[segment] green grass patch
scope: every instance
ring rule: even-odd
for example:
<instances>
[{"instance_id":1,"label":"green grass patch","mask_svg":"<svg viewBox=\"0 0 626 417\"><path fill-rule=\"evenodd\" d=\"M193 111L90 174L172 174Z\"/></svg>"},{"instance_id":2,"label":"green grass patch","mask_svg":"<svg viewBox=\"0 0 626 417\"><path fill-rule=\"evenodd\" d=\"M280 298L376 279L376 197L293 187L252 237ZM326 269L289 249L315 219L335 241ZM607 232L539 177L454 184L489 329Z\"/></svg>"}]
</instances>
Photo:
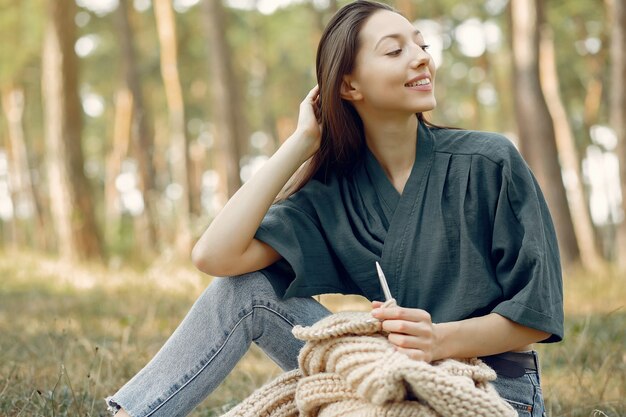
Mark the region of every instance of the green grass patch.
<instances>
[{"instance_id":1,"label":"green grass patch","mask_svg":"<svg viewBox=\"0 0 626 417\"><path fill-rule=\"evenodd\" d=\"M103 267L70 265L38 254L19 253L0 253L0 400L0 416L107 416L103 398L113 393L140 369L157 351L183 318L193 302L210 280L190 268L162 260L144 271L110 270ZM559 344L539 346L543 370L543 386L550 417L626 416L626 354L625 350L626 290L623 279L609 272L600 276L574 275L566 281L566 340ZM192 416L216 416L251 393L255 389L281 372L264 354L254 347L220 387L193 412ZM365 305L356 298L329 296L321 300L333 310L361 308Z\"/></svg>"}]
</instances>

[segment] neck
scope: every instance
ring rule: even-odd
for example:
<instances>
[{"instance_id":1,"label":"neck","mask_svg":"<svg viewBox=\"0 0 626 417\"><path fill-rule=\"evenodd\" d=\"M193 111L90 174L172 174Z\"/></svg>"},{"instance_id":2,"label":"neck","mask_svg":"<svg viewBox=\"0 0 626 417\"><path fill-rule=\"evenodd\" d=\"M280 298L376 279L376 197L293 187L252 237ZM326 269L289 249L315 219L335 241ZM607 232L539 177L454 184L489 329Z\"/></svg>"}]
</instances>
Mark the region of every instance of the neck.
<instances>
[{"instance_id":1,"label":"neck","mask_svg":"<svg viewBox=\"0 0 626 417\"><path fill-rule=\"evenodd\" d=\"M382 120L363 119L366 143L392 182L407 180L415 159L415 153L417 137L416 132L417 132L418 120L416 114L409 117L393 120L386 119Z\"/></svg>"}]
</instances>

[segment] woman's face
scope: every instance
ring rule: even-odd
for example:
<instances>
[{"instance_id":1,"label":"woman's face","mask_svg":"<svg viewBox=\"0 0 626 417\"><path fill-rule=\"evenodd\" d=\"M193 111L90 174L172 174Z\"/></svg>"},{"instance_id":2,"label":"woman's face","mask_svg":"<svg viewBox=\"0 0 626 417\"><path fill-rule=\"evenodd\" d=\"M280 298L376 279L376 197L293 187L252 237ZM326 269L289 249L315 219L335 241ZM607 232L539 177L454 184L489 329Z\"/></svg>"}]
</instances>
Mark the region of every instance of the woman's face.
<instances>
[{"instance_id":1,"label":"woman's face","mask_svg":"<svg viewBox=\"0 0 626 417\"><path fill-rule=\"evenodd\" d=\"M345 76L342 88L342 96L353 102L357 110L363 117L363 112L387 112L412 114L432 110L436 105L434 90L435 67L430 55L426 50L427 46L422 36L408 20L394 12L382 10L373 14L365 23L360 32L360 48L357 55L353 72Z\"/></svg>"}]
</instances>

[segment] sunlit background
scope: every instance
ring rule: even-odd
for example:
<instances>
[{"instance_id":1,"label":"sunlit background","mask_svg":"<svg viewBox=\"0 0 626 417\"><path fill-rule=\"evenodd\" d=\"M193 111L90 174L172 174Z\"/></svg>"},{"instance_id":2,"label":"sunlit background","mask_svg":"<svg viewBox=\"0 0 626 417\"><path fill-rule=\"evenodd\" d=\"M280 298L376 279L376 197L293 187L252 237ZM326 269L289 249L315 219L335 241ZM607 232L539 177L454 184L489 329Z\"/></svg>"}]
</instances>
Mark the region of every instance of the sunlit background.
<instances>
[{"instance_id":1,"label":"sunlit background","mask_svg":"<svg viewBox=\"0 0 626 417\"><path fill-rule=\"evenodd\" d=\"M171 2L178 83L183 102L184 132L188 155L189 184L185 185L173 173L181 152L173 150L171 122L160 52L165 47L160 40L155 10L150 0L134 0L123 3L133 40L121 38L119 26L120 3L115 0L76 0L72 22L77 28L73 47L80 69L76 82L83 114L72 116L82 121L81 135L84 170L93 194L96 224L104 230L102 252L107 258L125 258L137 243L132 219L144 215L148 190L159 218L150 218L159 231L158 251L169 247L174 238L177 201L190 198L188 229L196 237L234 191L225 184L225 168L219 166L228 151L220 140L213 84L212 55L208 17L199 0L175 0ZM342 2L326 0L224 0L224 32L234 92L238 125L239 182L246 182L295 127L299 101L314 83L314 52L325 21ZM554 38L560 94L579 159L579 174L563 166L563 182L569 193L576 192L580 176L599 251L609 261L615 260L615 231L624 218L619 174L618 137L609 122L610 76L608 46L610 38L607 10L600 2L546 2L542 26ZM426 2L405 0L394 3L422 31L438 68L438 107L430 117L439 124L500 132L519 145L518 131L514 111L510 11L508 0ZM44 110L41 79L43 39L48 18L44 1L30 0L17 3L4 1L2 16L3 43L1 68L4 116L0 128L0 221L4 245L18 238L22 244L35 245L36 217L46 218L46 207L50 205L47 182ZM153 189L146 190L141 178L142 166L132 145L138 134L137 122L122 103L125 57L122 51L124 42L133 42L135 73L154 150L150 156L154 171ZM28 167L18 167L10 136L21 136ZM17 169L27 169L35 192L22 192L28 185ZM50 229L43 250L55 251L55 233Z\"/></svg>"},{"instance_id":2,"label":"sunlit background","mask_svg":"<svg viewBox=\"0 0 626 417\"><path fill-rule=\"evenodd\" d=\"M0 0L0 416L106 416L103 398L121 386L156 353L212 278L197 271L188 259L191 246L229 197L263 165L295 128L300 101L315 83L315 51L324 26L343 0ZM427 117L438 125L500 132L516 144L535 173L548 202L557 229L564 273L565 341L537 347L542 363L542 387L549 417L626 416L624 334L626 287L626 225L623 200L626 169L620 182L619 166L626 164L626 109L625 48L626 0L388 0L422 31L437 68L437 108ZM192 417L218 416L281 371L255 347L226 380L193 412ZM370 307L363 299L333 295L321 297L328 307L335 310Z\"/></svg>"}]
</instances>

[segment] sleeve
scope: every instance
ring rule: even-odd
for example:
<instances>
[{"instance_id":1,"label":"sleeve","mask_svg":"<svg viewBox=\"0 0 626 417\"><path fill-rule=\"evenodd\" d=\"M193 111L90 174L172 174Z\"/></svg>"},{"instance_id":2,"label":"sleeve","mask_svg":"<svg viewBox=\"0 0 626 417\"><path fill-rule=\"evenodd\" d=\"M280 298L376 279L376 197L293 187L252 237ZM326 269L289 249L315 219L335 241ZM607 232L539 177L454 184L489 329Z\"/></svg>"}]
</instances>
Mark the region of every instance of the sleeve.
<instances>
[{"instance_id":1,"label":"sleeve","mask_svg":"<svg viewBox=\"0 0 626 417\"><path fill-rule=\"evenodd\" d=\"M509 163L504 163L502 183L495 212L491 256L498 282L502 289L504 301L498 304L492 311L522 325L547 332L551 334L543 343L557 342L563 339L563 295L560 259L556 235L551 217L544 197L534 176L520 155L514 150Z\"/></svg>"},{"instance_id":2,"label":"sleeve","mask_svg":"<svg viewBox=\"0 0 626 417\"><path fill-rule=\"evenodd\" d=\"M348 276L330 249L318 221L313 216L298 208L292 201L288 200L274 205L269 209L254 237L269 245L284 258L274 264L262 270L269 280L277 294L284 298L309 296L326 293L355 293L356 287L349 281L341 278Z\"/></svg>"}]
</instances>

